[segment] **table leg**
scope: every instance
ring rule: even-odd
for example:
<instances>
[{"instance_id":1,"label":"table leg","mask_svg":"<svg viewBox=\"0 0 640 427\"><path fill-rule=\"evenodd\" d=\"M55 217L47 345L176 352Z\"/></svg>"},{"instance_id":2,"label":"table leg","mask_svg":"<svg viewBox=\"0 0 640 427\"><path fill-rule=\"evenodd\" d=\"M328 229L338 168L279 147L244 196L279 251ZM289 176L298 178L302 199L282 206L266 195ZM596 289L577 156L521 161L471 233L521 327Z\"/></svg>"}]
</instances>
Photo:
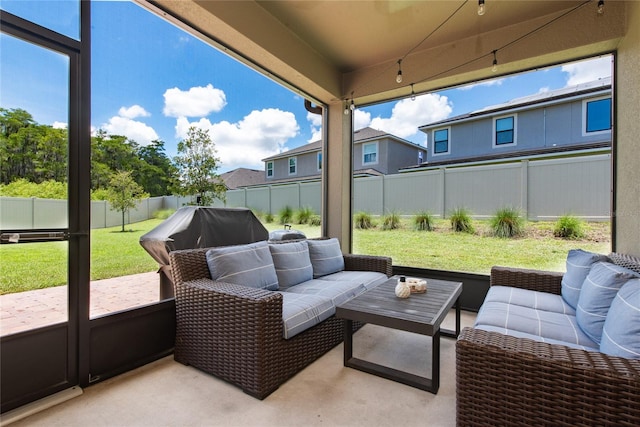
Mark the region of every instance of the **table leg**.
<instances>
[{"instance_id":1,"label":"table leg","mask_svg":"<svg viewBox=\"0 0 640 427\"><path fill-rule=\"evenodd\" d=\"M348 366L348 361L352 358L353 350L353 321L345 319L343 324L344 330L344 366Z\"/></svg>"},{"instance_id":2,"label":"table leg","mask_svg":"<svg viewBox=\"0 0 640 427\"><path fill-rule=\"evenodd\" d=\"M451 330L443 329L441 331L441 335L446 337L453 338L457 338L460 332L461 327L460 326L461 317L460 302L460 298L457 298L455 305L455 330Z\"/></svg>"},{"instance_id":3,"label":"table leg","mask_svg":"<svg viewBox=\"0 0 640 427\"><path fill-rule=\"evenodd\" d=\"M440 372L440 332L439 330L432 336L432 364L431 387L431 392L436 394L439 388Z\"/></svg>"}]
</instances>

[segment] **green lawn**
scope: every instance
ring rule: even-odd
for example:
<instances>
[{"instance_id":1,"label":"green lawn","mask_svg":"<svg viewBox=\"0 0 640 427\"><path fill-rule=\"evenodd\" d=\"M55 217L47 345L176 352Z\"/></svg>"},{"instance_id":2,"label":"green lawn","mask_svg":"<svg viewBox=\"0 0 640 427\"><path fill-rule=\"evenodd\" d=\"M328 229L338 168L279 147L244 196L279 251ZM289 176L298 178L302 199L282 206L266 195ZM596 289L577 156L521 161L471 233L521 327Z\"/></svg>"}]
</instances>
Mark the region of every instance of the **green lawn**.
<instances>
[{"instance_id":1,"label":"green lawn","mask_svg":"<svg viewBox=\"0 0 640 427\"><path fill-rule=\"evenodd\" d=\"M503 239L485 236L486 223L481 221L473 222L478 230L476 235L453 233L448 230L448 221L436 221L436 232L413 231L408 219L403 219L401 229L384 231L379 228L368 230L354 230L353 253L391 256L395 265L481 273L488 274L492 265L501 265L563 271L567 250L577 248L603 253L610 253L609 224L590 223L588 236L585 240L571 241L554 238L551 234L552 223L527 223L527 237L515 239ZM11 293L66 284L67 265L66 242L50 242L14 245L8 244L0 245L0 294ZM91 279L95 280L158 270L157 264L139 244L140 236L158 225L163 220L154 219L129 225L125 233L120 232L121 226L104 229L92 230L91 252ZM320 227L294 224L293 228L302 231L308 237L320 237ZM283 228L279 224L272 223L264 225L269 231Z\"/></svg>"}]
</instances>

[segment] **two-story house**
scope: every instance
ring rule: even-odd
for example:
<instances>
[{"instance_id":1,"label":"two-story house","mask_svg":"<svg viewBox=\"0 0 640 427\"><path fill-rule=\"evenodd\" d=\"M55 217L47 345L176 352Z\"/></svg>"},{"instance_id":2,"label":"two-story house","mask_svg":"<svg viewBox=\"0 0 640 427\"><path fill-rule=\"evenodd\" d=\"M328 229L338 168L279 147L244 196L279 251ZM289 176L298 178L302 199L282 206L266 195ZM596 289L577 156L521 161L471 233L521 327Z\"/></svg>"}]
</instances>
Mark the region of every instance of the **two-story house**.
<instances>
[{"instance_id":1,"label":"two-story house","mask_svg":"<svg viewBox=\"0 0 640 427\"><path fill-rule=\"evenodd\" d=\"M354 176L367 176L393 174L397 173L401 168L422 163L426 158L426 148L385 132L366 127L354 132L353 166ZM322 141L316 141L264 159L266 183L319 179L322 168Z\"/></svg>"},{"instance_id":2,"label":"two-story house","mask_svg":"<svg viewBox=\"0 0 640 427\"><path fill-rule=\"evenodd\" d=\"M591 82L516 99L503 104L490 106L473 112L422 126L418 128L428 136L428 150L426 161L422 166L485 160L522 156L531 156L557 152L596 149L611 146L611 78Z\"/></svg>"}]
</instances>

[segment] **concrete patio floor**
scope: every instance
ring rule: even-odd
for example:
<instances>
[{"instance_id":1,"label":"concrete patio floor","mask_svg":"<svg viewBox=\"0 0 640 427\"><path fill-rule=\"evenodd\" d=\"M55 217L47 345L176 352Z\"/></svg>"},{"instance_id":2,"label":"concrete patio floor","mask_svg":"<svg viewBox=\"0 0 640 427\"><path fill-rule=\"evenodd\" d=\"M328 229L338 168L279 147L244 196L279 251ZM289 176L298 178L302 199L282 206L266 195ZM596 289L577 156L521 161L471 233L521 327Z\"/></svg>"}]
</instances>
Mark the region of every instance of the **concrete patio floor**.
<instances>
[{"instance_id":1,"label":"concrete patio floor","mask_svg":"<svg viewBox=\"0 0 640 427\"><path fill-rule=\"evenodd\" d=\"M67 286L56 287L10 294L0 296L0 335L6 335L48 325L66 321L68 317L67 305ZM159 301L159 276L157 272L148 272L139 274L95 281L91 281L90 300L90 314L91 318L137 306Z\"/></svg>"}]
</instances>

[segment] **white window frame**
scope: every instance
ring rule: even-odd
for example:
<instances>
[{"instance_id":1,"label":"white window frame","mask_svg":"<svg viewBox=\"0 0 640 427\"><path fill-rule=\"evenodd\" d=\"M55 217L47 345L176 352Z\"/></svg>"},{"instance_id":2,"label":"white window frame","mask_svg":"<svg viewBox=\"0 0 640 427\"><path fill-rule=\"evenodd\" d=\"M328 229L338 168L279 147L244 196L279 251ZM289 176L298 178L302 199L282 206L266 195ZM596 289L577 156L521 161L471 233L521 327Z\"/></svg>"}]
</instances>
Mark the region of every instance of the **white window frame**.
<instances>
[{"instance_id":1,"label":"white window frame","mask_svg":"<svg viewBox=\"0 0 640 427\"><path fill-rule=\"evenodd\" d=\"M297 157L293 156L294 157L289 157L287 160L288 164L287 168L289 177L290 176L297 175ZM293 166L294 170L295 171L291 172L292 163L291 163L293 160Z\"/></svg>"},{"instance_id":2,"label":"white window frame","mask_svg":"<svg viewBox=\"0 0 640 427\"><path fill-rule=\"evenodd\" d=\"M613 109L612 98L610 95L606 95L598 97L592 98L582 100L582 136L591 136L598 135L607 134L611 133L611 126L609 129L598 131L587 132L587 105L591 102L609 99L611 100L611 109Z\"/></svg>"},{"instance_id":3,"label":"white window frame","mask_svg":"<svg viewBox=\"0 0 640 427\"><path fill-rule=\"evenodd\" d=\"M322 169L322 151L318 151L320 152L317 152L316 161L317 171L321 171Z\"/></svg>"},{"instance_id":4,"label":"white window frame","mask_svg":"<svg viewBox=\"0 0 640 427\"><path fill-rule=\"evenodd\" d=\"M362 146L362 165L374 165L379 163L379 148L377 140L376 142L363 143ZM375 148L375 156L376 160L372 162L365 162L365 158L366 154L374 154L372 153L365 153L365 147L367 147L368 146L374 146Z\"/></svg>"},{"instance_id":5,"label":"white window frame","mask_svg":"<svg viewBox=\"0 0 640 427\"><path fill-rule=\"evenodd\" d=\"M274 174L274 163L273 161L269 161L267 162L266 163L266 169L265 167L266 173L266 177L269 178L273 178Z\"/></svg>"},{"instance_id":6,"label":"white window frame","mask_svg":"<svg viewBox=\"0 0 640 427\"><path fill-rule=\"evenodd\" d=\"M492 146L494 149L497 148L512 147L517 145L517 138L518 116L516 112L512 114L502 115L493 118L492 129ZM506 118L511 118L509 117L513 117L513 142L504 144L497 144L496 136L496 124L498 120Z\"/></svg>"},{"instance_id":7,"label":"white window frame","mask_svg":"<svg viewBox=\"0 0 640 427\"><path fill-rule=\"evenodd\" d=\"M451 128L450 126L444 127L432 130L431 139L432 139L431 150L431 155L435 157L436 156L448 155L451 154L451 149L452 139ZM447 130L448 139L447 140L447 151L445 152L436 153L435 150L436 142L435 137L435 133L443 130Z\"/></svg>"}]
</instances>

